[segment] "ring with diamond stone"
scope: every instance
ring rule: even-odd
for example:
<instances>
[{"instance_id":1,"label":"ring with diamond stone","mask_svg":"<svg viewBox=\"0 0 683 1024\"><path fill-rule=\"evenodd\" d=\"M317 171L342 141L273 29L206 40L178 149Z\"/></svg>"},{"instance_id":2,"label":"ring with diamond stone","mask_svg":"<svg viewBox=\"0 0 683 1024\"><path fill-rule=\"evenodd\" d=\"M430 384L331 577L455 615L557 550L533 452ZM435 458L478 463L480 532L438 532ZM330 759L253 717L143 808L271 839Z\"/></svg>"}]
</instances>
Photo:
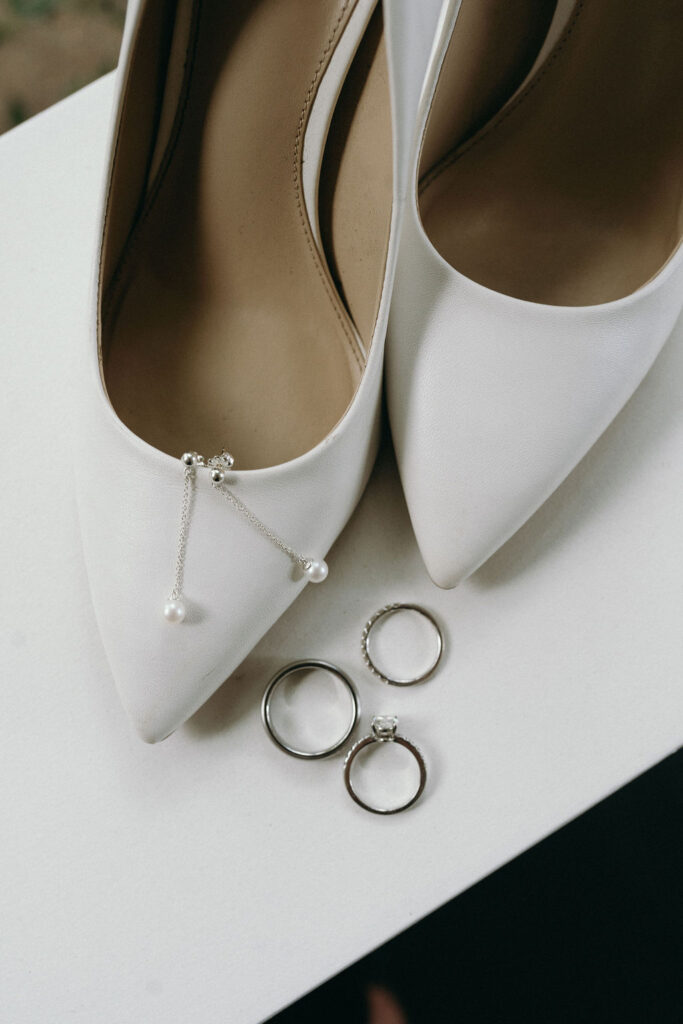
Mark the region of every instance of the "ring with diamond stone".
<instances>
[{"instance_id":1,"label":"ring with diamond stone","mask_svg":"<svg viewBox=\"0 0 683 1024\"><path fill-rule=\"evenodd\" d=\"M271 679L263 695L261 706L262 722L272 742L286 753L299 759L314 760L324 758L334 754L344 746L353 733L360 718L360 704L356 690L352 682L341 669L330 663L320 660L311 659L294 662L284 667ZM341 738L328 747L317 751L304 751L289 745L278 733L272 721L272 702L276 688L289 676L304 669L321 669L335 676L344 686L350 695L352 712L350 721Z\"/></svg>"},{"instance_id":2,"label":"ring with diamond stone","mask_svg":"<svg viewBox=\"0 0 683 1024\"><path fill-rule=\"evenodd\" d=\"M410 686L424 681L432 676L438 666L442 656L444 647L443 634L437 622L430 612L418 605L407 603L392 603L381 608L367 621L362 632L361 643L362 656L369 670L382 681L388 684L398 686ZM436 636L436 649L434 658L425 671L415 677L406 679L392 677L382 672L371 652L371 639L373 630L378 623L387 616L394 615L402 611L412 611L423 617L434 629Z\"/></svg>"},{"instance_id":3,"label":"ring with diamond stone","mask_svg":"<svg viewBox=\"0 0 683 1024\"><path fill-rule=\"evenodd\" d=\"M405 810L415 804L422 794L425 788L427 777L426 765L422 755L418 748L406 738L397 734L398 718L392 715L374 716L371 723L371 734L357 741L347 754L344 764L344 782L349 795L362 808L372 813L383 815L395 814ZM357 755L363 750L374 743L394 743L404 747L415 757L419 770L419 780L417 788L413 795L404 803L392 808L382 808L369 804L358 795L353 786L352 779L352 768Z\"/></svg>"}]
</instances>

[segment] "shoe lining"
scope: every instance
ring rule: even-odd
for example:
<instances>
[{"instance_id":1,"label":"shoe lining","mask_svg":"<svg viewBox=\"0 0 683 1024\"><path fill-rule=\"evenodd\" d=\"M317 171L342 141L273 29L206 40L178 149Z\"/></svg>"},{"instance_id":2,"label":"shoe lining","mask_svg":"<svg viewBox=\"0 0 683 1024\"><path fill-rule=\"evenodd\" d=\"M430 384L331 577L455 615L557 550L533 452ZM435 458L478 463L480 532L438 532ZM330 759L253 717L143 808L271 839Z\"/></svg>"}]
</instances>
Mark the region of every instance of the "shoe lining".
<instances>
[{"instance_id":1,"label":"shoe lining","mask_svg":"<svg viewBox=\"0 0 683 1024\"><path fill-rule=\"evenodd\" d=\"M464 139L451 136L450 147L432 135L433 125L443 124L444 112L459 102L447 65L468 41L458 37L458 20L437 90L423 149L431 164L424 160L419 209L426 232L441 255L463 274L496 291L527 300L565 306L600 304L629 295L655 276L680 244L683 185L683 133L679 111L683 94L683 64L679 59L683 35L683 8L666 0L633 0L628 5L612 0L578 0L558 42L519 94L478 131ZM461 17L476 1L480 18L487 3L498 18L504 12L493 0L464 0Z\"/></svg>"},{"instance_id":2,"label":"shoe lining","mask_svg":"<svg viewBox=\"0 0 683 1024\"><path fill-rule=\"evenodd\" d=\"M350 404L360 381L379 306L391 212L391 147L388 91L380 12L374 14L345 80L338 107L346 112L343 124L334 115L321 174L336 179L332 192L321 178L320 190L362 225L372 243L359 248L354 224L336 230L325 240L331 248L343 301L309 225L301 181L304 133L318 88L355 5L349 0L232 0L195 0L190 18L184 17L189 50L178 43L180 29L166 45L170 53L157 120L158 142L150 144L149 171L142 207L104 294L102 336L103 377L111 402L122 420L149 443L174 456L189 448L212 454L226 447L236 456L238 468L255 468L282 463L309 450L328 435Z\"/></svg>"}]
</instances>

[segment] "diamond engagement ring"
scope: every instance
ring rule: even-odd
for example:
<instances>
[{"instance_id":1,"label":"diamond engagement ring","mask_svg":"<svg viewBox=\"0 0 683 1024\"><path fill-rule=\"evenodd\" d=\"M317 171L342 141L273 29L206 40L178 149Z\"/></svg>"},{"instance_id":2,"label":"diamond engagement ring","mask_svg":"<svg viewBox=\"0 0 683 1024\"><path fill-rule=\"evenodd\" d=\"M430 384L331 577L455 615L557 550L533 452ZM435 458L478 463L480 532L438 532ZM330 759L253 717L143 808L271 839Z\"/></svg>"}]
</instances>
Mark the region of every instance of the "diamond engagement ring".
<instances>
[{"instance_id":1,"label":"diamond engagement ring","mask_svg":"<svg viewBox=\"0 0 683 1024\"><path fill-rule=\"evenodd\" d=\"M371 724L371 734L359 740L348 753L344 765L344 780L347 791L353 800L364 809L375 814L387 815L401 812L414 805L424 791L427 775L425 762L418 748L404 737L397 734L398 720L396 716L384 715L373 717ZM407 800L393 807L379 807L365 801L354 788L353 779L353 771L357 756L364 750L373 744L397 744L407 749L416 760L419 771L419 778L416 790Z\"/></svg>"}]
</instances>

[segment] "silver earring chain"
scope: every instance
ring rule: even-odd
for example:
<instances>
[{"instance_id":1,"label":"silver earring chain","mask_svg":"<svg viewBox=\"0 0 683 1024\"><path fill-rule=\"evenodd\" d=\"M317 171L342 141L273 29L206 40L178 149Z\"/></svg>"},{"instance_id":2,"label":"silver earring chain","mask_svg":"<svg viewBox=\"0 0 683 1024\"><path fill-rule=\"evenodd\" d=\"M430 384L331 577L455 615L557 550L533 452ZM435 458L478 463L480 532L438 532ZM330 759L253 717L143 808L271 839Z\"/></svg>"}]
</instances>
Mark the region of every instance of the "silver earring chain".
<instances>
[{"instance_id":1,"label":"silver earring chain","mask_svg":"<svg viewBox=\"0 0 683 1024\"><path fill-rule=\"evenodd\" d=\"M213 482L214 487L230 505L245 517L249 523L286 555L305 572L311 564L311 560L288 545L275 533L266 526L244 503L238 496L228 488L218 483Z\"/></svg>"},{"instance_id":2,"label":"silver earring chain","mask_svg":"<svg viewBox=\"0 0 683 1024\"><path fill-rule=\"evenodd\" d=\"M195 470L187 466L184 471L184 485L178 542L176 557L174 583L173 587L168 600L174 602L180 599L183 591L185 558L192 503L195 487Z\"/></svg>"},{"instance_id":3,"label":"silver earring chain","mask_svg":"<svg viewBox=\"0 0 683 1024\"><path fill-rule=\"evenodd\" d=\"M281 551L300 569L310 582L320 583L328 576L328 567L324 560L307 557L289 545L263 522L225 483L226 474L234 465L234 458L225 449L221 454L207 459L195 452L186 452L181 459L184 469L184 483L173 587L164 607L164 614L167 621L175 623L182 622L185 618L187 610L183 595L185 560L196 482L196 471L202 468L209 470L213 487L220 493L227 503L246 519L257 531Z\"/></svg>"}]
</instances>

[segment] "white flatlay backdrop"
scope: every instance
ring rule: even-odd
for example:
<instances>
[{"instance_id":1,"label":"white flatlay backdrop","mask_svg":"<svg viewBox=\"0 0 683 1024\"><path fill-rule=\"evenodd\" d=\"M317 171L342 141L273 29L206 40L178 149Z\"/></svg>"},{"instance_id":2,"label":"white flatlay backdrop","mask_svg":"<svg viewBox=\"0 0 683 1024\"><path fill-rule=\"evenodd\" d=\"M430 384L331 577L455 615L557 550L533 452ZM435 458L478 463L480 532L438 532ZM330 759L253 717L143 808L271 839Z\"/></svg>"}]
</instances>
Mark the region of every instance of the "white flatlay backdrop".
<instances>
[{"instance_id":1,"label":"white flatlay backdrop","mask_svg":"<svg viewBox=\"0 0 683 1024\"><path fill-rule=\"evenodd\" d=\"M321 587L309 588L236 673L189 723L162 744L148 747L134 736L121 710L96 630L81 555L70 459L70 410L78 400L78 356L85 342L96 194L103 162L112 82L106 78L0 140L0 343L3 359L1 421L4 461L1 549L2 659L0 774L2 798L0 978L4 1019L16 1024L69 1020L73 1024L252 1023L263 1019L477 880L674 750L683 739L682 547L683 331L679 328L645 383L592 452L548 503L477 575L456 591L440 592L428 581L417 553L388 442L362 504L329 558L330 577ZM375 818L351 803L342 786L342 756L312 764L289 759L266 740L258 707L267 680L285 662L306 656L335 661L358 684L365 732L372 714L397 713L403 732L423 749L429 772L428 789L415 809L393 818ZM382 605L399 600L423 603L443 624L447 649L437 676L416 689L388 689L363 666L359 642L363 622Z\"/></svg>"}]
</instances>

